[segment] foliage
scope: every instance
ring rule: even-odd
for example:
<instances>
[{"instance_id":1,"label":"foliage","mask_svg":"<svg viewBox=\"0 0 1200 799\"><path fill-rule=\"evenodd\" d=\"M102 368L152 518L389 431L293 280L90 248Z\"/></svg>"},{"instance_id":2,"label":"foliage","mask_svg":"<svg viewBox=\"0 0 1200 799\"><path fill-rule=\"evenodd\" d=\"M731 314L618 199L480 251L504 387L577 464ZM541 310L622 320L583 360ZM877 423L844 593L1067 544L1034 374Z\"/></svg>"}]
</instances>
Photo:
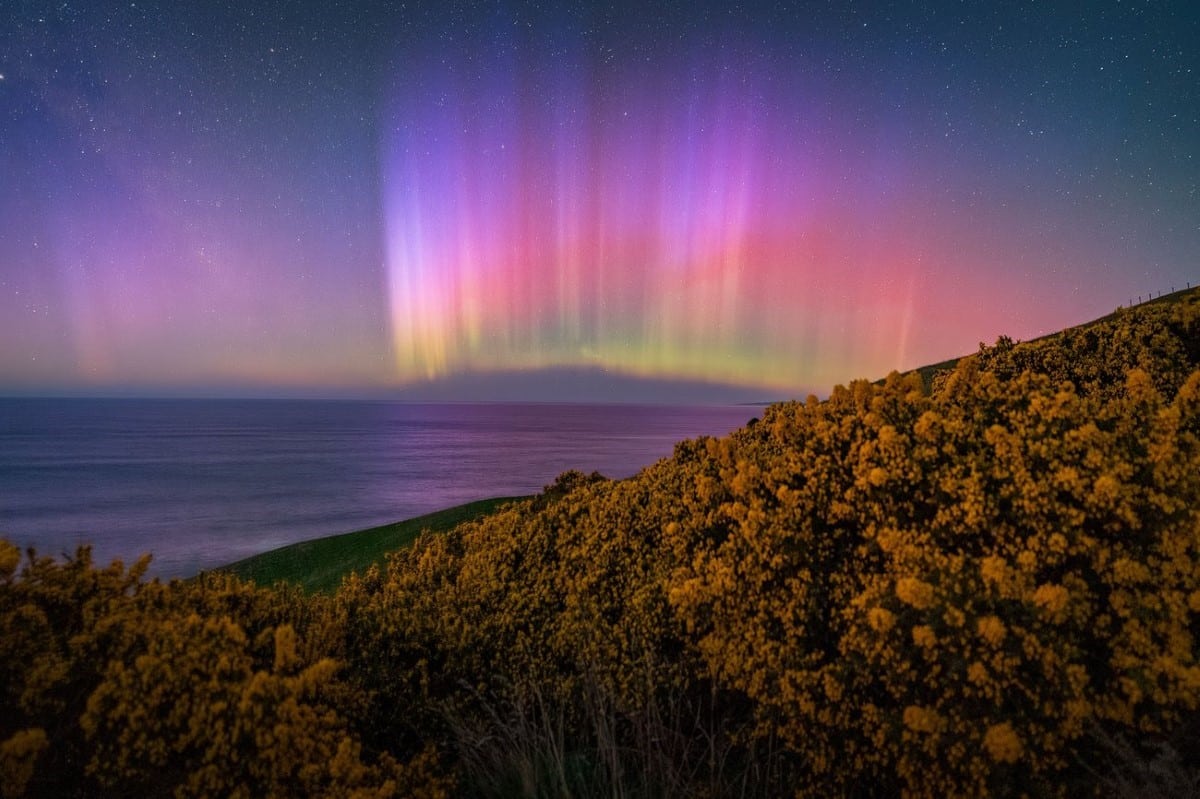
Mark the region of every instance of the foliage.
<instances>
[{"instance_id":1,"label":"foliage","mask_svg":"<svg viewBox=\"0 0 1200 799\"><path fill-rule=\"evenodd\" d=\"M95 795L204 796L316 795L353 797L447 795L448 781L440 775L432 751L419 753L405 766L386 754L368 758L337 705L346 692L335 661L316 652L330 646L328 603L307 600L299 591L259 589L231 578L213 577L189 583L142 582L146 559L126 571L119 562L101 570L93 567L86 547L62 564L31 556L18 575L19 553L7 542L0 543L0 629L6 648L0 703L0 770L6 795L91 796ZM297 630L307 630L316 647L302 641Z\"/></svg>"},{"instance_id":2,"label":"foliage","mask_svg":"<svg viewBox=\"0 0 1200 799\"><path fill-rule=\"evenodd\" d=\"M1085 723L1092 721L1147 734L1165 733L1195 711L1200 684L1194 637L1200 585L1200 441L1200 373L1192 376L1170 404L1163 401L1143 371L1130 372L1123 395L1108 401L1028 373L1006 382L967 363L932 398L896 379L881 388L858 383L820 405L776 409L761 425L782 442L728 440L712 447L722 467L721 504L725 533L696 547L690 563L681 564L671 596L721 683L745 692L774 730L808 761L807 791L823 795L888 784L907 793L980 794L1029 781L1026 790L1050 790L1073 778ZM781 462L761 454L773 450L786 453Z\"/></svg>"},{"instance_id":3,"label":"foliage","mask_svg":"<svg viewBox=\"0 0 1200 799\"><path fill-rule=\"evenodd\" d=\"M1061 795L1194 785L1200 733L1200 303L1193 301L1127 311L1086 329L1024 345L1002 339L925 386L918 374L836 388L828 400L772 405L758 422L725 438L681 442L672 456L621 482L567 472L539 497L418 539L324 596L281 585L266 589L219 574L165 585L141 579L144 566L95 568L85 549L61 564L0 545L0 774L6 795L439 795L564 795L591 792L644 796Z\"/></svg>"}]
</instances>

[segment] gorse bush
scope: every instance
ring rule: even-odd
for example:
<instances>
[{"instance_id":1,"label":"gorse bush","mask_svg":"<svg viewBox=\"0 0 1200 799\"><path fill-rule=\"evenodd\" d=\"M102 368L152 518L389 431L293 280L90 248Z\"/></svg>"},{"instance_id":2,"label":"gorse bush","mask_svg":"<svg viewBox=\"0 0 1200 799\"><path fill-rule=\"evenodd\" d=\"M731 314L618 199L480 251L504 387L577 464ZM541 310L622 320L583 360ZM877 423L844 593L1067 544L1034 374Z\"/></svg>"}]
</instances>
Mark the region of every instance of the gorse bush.
<instances>
[{"instance_id":1,"label":"gorse bush","mask_svg":"<svg viewBox=\"0 0 1200 799\"><path fill-rule=\"evenodd\" d=\"M965 364L933 398L896 379L880 389L860 383L819 405L777 408L758 426L791 445L759 449L788 453L777 461L753 452L761 443L731 439L712 446L720 464L724 535L701 542L677 573L669 596L722 684L743 691L807 765L805 783L816 795L882 785L934 795L986 793L1030 781L1045 790L1064 783L1080 756L1086 722L1111 723L1150 734L1167 732L1195 710L1200 684L1194 637L1200 575L1197 505L1200 470L1200 375L1194 375L1167 404L1141 371L1130 372L1124 394L1112 400L1082 397L1071 388L1028 373L1006 383Z\"/></svg>"},{"instance_id":2,"label":"gorse bush","mask_svg":"<svg viewBox=\"0 0 1200 799\"><path fill-rule=\"evenodd\" d=\"M0 548L0 778L6 795L455 795L810 796L1077 795L1151 785L1194 785L1200 744L1200 302L1125 311L1099 324L1026 345L1002 339L924 385L916 374L836 388L828 400L775 404L757 422L725 438L681 442L672 456L621 482L569 472L537 498L419 541L325 597L214 576L166 585L142 580L143 565L97 569L84 551L62 564Z\"/></svg>"},{"instance_id":3,"label":"gorse bush","mask_svg":"<svg viewBox=\"0 0 1200 799\"><path fill-rule=\"evenodd\" d=\"M8 542L0 542L0 636L5 648L0 699L0 788L4 796L292 796L368 797L403 795L445 796L449 782L438 775L431 752L414 752L407 766L385 753L369 757L336 701L349 692L338 678L338 665L301 641L295 627L277 620L287 617L319 634L337 619L330 609L287 588L264 589L215 575L169 585L142 582L146 559L127 571L118 563L103 569L93 567L86 547L64 563L32 556L18 576L19 553Z\"/></svg>"}]
</instances>

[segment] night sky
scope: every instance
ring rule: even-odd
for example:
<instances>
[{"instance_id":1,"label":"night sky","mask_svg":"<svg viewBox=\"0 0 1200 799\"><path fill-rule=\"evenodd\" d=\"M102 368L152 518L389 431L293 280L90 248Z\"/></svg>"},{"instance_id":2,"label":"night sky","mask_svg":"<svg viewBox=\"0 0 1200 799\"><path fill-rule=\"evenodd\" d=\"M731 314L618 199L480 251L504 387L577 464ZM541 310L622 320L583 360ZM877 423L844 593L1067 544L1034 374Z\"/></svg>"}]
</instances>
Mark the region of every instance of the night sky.
<instances>
[{"instance_id":1,"label":"night sky","mask_svg":"<svg viewBox=\"0 0 1200 799\"><path fill-rule=\"evenodd\" d=\"M581 385L592 399L635 399L646 385L664 399L795 396L972 351L1001 333L1027 339L1200 280L1200 9L1193 3L721 3L187 2L4 2L0 6L0 393L376 396L559 399Z\"/></svg>"}]
</instances>

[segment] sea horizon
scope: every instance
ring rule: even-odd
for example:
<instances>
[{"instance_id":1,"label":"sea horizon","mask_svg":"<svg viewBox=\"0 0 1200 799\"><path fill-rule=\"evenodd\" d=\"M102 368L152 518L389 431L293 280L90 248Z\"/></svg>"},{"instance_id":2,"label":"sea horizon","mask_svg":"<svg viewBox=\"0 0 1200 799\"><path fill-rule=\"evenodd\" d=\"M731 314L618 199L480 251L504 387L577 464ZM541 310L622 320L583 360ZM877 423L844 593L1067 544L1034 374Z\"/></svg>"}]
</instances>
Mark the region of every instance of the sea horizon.
<instances>
[{"instance_id":1,"label":"sea horizon","mask_svg":"<svg viewBox=\"0 0 1200 799\"><path fill-rule=\"evenodd\" d=\"M672 453L677 441L704 435L724 435L750 421L758 406L536 401L428 402L366 399L45 396L0 398L0 536L42 553L61 557L88 543L97 562L132 561L147 551L152 554L151 576L184 577L287 544L403 520L478 499L534 494L567 469L624 478Z\"/></svg>"}]
</instances>

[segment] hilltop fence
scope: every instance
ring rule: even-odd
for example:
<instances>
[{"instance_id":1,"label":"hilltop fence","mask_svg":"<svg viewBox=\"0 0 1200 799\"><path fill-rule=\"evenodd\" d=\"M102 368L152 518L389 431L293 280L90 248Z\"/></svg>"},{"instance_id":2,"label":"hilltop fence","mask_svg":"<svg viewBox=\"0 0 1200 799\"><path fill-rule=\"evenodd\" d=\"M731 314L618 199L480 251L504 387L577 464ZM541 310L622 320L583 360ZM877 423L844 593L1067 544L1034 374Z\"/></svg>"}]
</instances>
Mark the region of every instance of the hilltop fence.
<instances>
[{"instance_id":1,"label":"hilltop fence","mask_svg":"<svg viewBox=\"0 0 1200 799\"><path fill-rule=\"evenodd\" d=\"M1169 291L1165 292L1160 290L1156 293L1152 291L1148 294L1144 295L1136 295L1136 301L1132 294L1126 304L1118 307L1132 308L1132 307L1175 293L1177 290L1175 286L1171 286ZM1180 291L1190 290L1192 287L1190 281L1187 281L1184 289L1177 289Z\"/></svg>"}]
</instances>

